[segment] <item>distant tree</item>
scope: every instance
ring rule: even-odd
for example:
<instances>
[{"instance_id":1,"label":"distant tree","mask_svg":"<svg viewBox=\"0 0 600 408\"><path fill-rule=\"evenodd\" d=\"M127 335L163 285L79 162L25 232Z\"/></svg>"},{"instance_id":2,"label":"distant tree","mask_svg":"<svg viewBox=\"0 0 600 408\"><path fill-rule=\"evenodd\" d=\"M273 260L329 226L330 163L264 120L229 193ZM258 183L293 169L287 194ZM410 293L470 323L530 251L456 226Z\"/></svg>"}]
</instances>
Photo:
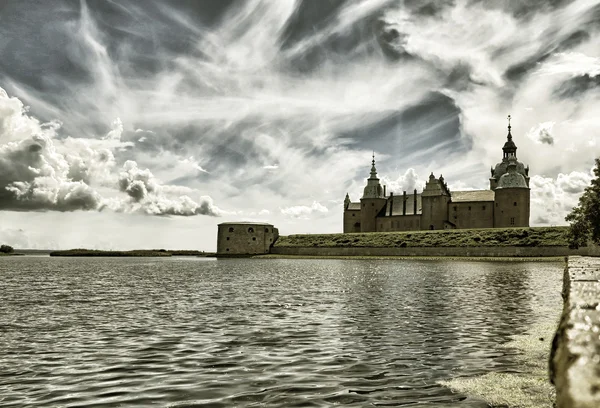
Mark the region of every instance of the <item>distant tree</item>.
<instances>
[{"instance_id":1,"label":"distant tree","mask_svg":"<svg viewBox=\"0 0 600 408\"><path fill-rule=\"evenodd\" d=\"M8 245L0 245L0 253L13 253L14 251L13 247L12 247Z\"/></svg>"},{"instance_id":2,"label":"distant tree","mask_svg":"<svg viewBox=\"0 0 600 408\"><path fill-rule=\"evenodd\" d=\"M581 246L586 246L589 240L596 244L600 244L600 158L595 159L595 167L593 171L595 176L591 181L591 185L587 187L579 200L578 206L574 208L570 214L565 219L571 223L569 231L569 240L571 248L577 248Z\"/></svg>"}]
</instances>

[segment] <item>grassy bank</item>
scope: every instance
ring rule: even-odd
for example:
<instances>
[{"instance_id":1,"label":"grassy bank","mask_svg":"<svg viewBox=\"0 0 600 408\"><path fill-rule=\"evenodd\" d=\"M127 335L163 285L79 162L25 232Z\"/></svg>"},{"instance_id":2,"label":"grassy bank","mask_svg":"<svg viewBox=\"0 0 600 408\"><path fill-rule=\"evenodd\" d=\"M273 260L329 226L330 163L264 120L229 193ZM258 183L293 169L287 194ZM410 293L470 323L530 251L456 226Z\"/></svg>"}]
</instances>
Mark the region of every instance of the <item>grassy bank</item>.
<instances>
[{"instance_id":1,"label":"grassy bank","mask_svg":"<svg viewBox=\"0 0 600 408\"><path fill-rule=\"evenodd\" d=\"M273 246L278 247L381 247L385 248L394 247L484 247L507 246L525 247L552 246L564 247L568 246L567 235L568 227L537 227L535 228L478 229L456 230L422 231L375 233L327 234L313 234L281 236Z\"/></svg>"},{"instance_id":2,"label":"grassy bank","mask_svg":"<svg viewBox=\"0 0 600 408\"><path fill-rule=\"evenodd\" d=\"M160 257L183 256L211 256L215 254L201 251L187 250L166 250L162 249L158 250L141 250L119 251L91 250L87 249L70 249L72 250L56 251L50 252L49 256L76 257Z\"/></svg>"},{"instance_id":3,"label":"grassy bank","mask_svg":"<svg viewBox=\"0 0 600 408\"><path fill-rule=\"evenodd\" d=\"M352 260L408 260L439 261L459 261L497 262L564 262L565 257L472 257L428 256L322 256L300 255L291 255L267 254L265 255L258 255L251 257L254 259L334 259L343 260L347 259Z\"/></svg>"}]
</instances>

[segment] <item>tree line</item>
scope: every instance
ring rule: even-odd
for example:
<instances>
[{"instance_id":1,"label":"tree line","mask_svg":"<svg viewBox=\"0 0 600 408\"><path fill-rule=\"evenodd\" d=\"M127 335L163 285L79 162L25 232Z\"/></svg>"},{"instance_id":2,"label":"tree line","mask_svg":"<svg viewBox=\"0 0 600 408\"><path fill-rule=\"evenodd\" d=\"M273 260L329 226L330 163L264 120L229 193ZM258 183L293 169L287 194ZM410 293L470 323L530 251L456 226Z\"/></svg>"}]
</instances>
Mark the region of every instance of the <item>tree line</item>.
<instances>
[{"instance_id":1,"label":"tree line","mask_svg":"<svg viewBox=\"0 0 600 408\"><path fill-rule=\"evenodd\" d=\"M577 206L569 213L565 219L570 222L569 235L570 248L577 248L588 245L589 243L600 245L600 159L596 157L593 172L595 176L580 198Z\"/></svg>"}]
</instances>

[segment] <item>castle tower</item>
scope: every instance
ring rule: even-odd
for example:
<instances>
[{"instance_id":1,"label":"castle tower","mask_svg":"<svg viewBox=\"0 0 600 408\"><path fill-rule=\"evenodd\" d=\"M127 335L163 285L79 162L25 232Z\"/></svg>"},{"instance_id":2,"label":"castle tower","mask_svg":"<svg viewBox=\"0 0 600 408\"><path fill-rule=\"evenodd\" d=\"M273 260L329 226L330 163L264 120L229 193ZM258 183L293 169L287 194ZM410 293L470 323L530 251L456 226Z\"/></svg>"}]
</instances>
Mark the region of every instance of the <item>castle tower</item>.
<instances>
[{"instance_id":1,"label":"castle tower","mask_svg":"<svg viewBox=\"0 0 600 408\"><path fill-rule=\"evenodd\" d=\"M490 190L495 190L502 175L507 174L509 159L514 158L516 162L516 169L525 179L527 186L529 186L529 167L518 161L516 153L517 147L513 140L511 132L512 127L510 123L511 117L509 114L508 119L508 129L507 140L502 148L503 152L502 161L491 169L490 186Z\"/></svg>"},{"instance_id":2,"label":"castle tower","mask_svg":"<svg viewBox=\"0 0 600 408\"><path fill-rule=\"evenodd\" d=\"M451 198L450 192L442 176L437 180L432 172L421 196L422 203L422 208L421 229L428 230L433 230L444 229L444 225L448 214L448 204Z\"/></svg>"},{"instance_id":3,"label":"castle tower","mask_svg":"<svg viewBox=\"0 0 600 408\"><path fill-rule=\"evenodd\" d=\"M372 166L370 176L367 180L367 185L365 186L361 200L361 232L377 232L377 227L376 218L378 214L387 202L382 187L378 178L375 164L374 153L373 155Z\"/></svg>"},{"instance_id":4,"label":"castle tower","mask_svg":"<svg viewBox=\"0 0 600 408\"><path fill-rule=\"evenodd\" d=\"M494 227L498 228L513 227L529 227L530 207L530 190L524 176L518 172L517 161L516 156L508 156L507 172L501 176L496 187L495 192Z\"/></svg>"}]
</instances>

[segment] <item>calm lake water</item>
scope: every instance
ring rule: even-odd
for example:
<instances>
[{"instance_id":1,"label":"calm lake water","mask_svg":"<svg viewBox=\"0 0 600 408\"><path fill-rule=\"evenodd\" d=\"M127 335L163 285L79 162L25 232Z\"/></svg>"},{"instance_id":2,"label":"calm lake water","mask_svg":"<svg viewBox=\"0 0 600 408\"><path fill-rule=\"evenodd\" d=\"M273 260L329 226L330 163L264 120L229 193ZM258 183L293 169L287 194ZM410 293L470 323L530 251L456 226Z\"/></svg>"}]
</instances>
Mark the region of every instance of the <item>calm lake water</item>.
<instances>
[{"instance_id":1,"label":"calm lake water","mask_svg":"<svg viewBox=\"0 0 600 408\"><path fill-rule=\"evenodd\" d=\"M194 258L171 259L0 257L0 407L47 406L153 406L262 407L375 406L488 407L482 400L455 393L437 383L442 380L478 376L491 372L520 372L516 351L501 345L546 317L537 311L560 302L562 263L508 263L364 260L217 260Z\"/></svg>"}]
</instances>

